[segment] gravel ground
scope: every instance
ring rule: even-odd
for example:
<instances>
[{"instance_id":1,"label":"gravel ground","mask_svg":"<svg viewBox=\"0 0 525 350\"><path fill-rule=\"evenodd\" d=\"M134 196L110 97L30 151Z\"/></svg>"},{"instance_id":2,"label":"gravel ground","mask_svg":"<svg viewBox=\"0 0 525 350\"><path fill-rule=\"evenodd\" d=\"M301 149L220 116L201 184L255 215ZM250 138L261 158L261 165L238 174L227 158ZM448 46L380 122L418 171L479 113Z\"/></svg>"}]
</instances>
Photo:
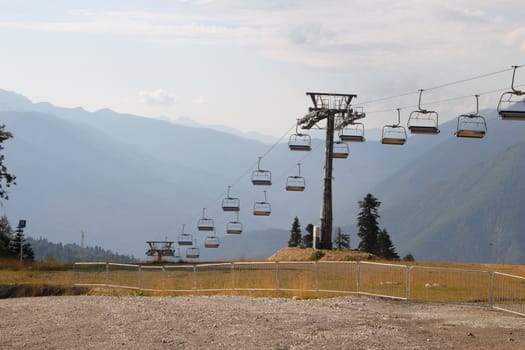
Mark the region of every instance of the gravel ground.
<instances>
[{"instance_id":1,"label":"gravel ground","mask_svg":"<svg viewBox=\"0 0 525 350\"><path fill-rule=\"evenodd\" d=\"M478 349L525 349L525 318L478 307L443 304L430 304L359 297L301 300L274 298L255 298L235 296L129 297L87 296L0 299L0 349Z\"/></svg>"}]
</instances>

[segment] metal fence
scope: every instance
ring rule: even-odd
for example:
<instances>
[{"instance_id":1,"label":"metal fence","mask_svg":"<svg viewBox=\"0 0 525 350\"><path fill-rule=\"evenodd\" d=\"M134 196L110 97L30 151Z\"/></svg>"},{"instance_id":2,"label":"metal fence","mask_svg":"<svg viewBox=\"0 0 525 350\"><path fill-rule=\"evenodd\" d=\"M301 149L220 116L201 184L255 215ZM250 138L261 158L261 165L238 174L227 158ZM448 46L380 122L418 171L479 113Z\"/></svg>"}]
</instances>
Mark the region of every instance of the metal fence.
<instances>
[{"instance_id":1,"label":"metal fence","mask_svg":"<svg viewBox=\"0 0 525 350\"><path fill-rule=\"evenodd\" d=\"M525 278L501 273L477 270L416 266L367 262L242 262L192 265L143 265L108 263L79 262L74 264L74 284L80 286L100 286L131 289L154 292L255 292L259 291L278 292L299 292L323 294L354 294L378 296L396 299L473 304L487 306L525 316Z\"/></svg>"}]
</instances>

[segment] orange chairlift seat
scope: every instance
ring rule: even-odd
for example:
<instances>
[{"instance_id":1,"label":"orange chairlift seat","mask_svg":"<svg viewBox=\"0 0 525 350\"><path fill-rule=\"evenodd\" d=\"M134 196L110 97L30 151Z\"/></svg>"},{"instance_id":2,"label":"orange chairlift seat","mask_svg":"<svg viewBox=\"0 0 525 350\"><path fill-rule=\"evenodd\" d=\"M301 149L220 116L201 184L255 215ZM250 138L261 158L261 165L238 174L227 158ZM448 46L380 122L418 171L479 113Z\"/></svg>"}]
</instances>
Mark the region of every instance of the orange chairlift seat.
<instances>
[{"instance_id":1,"label":"orange chairlift seat","mask_svg":"<svg viewBox=\"0 0 525 350\"><path fill-rule=\"evenodd\" d=\"M412 111L409 116L408 122L407 124L408 128L412 134L420 134L435 135L439 133L440 131L438 127L438 114L437 112L424 109L421 108L421 97L424 90L420 89L419 91L419 95L418 110Z\"/></svg>"},{"instance_id":2,"label":"orange chairlift seat","mask_svg":"<svg viewBox=\"0 0 525 350\"><path fill-rule=\"evenodd\" d=\"M241 222L239 220L239 212L236 212L236 220L228 222L226 228L226 233L229 234L241 234L243 230L243 226Z\"/></svg>"},{"instance_id":3,"label":"orange chairlift seat","mask_svg":"<svg viewBox=\"0 0 525 350\"><path fill-rule=\"evenodd\" d=\"M383 126L382 131L381 143L391 145L404 145L407 139L407 135L406 130L403 126L400 125L400 110L398 107L397 111L398 119L397 124L387 125Z\"/></svg>"},{"instance_id":4,"label":"orange chairlift seat","mask_svg":"<svg viewBox=\"0 0 525 350\"><path fill-rule=\"evenodd\" d=\"M486 121L484 117L479 115L479 95L474 95L476 99L476 112L469 114L465 114L458 116L457 125L457 129L455 133L456 137L461 138L483 138L487 131L487 126Z\"/></svg>"},{"instance_id":5,"label":"orange chairlift seat","mask_svg":"<svg viewBox=\"0 0 525 350\"><path fill-rule=\"evenodd\" d=\"M185 226L183 223L181 232L178 236L178 240L177 238L178 245L182 246L191 245L193 244L193 236L190 234L184 232Z\"/></svg>"},{"instance_id":6,"label":"orange chairlift seat","mask_svg":"<svg viewBox=\"0 0 525 350\"><path fill-rule=\"evenodd\" d=\"M298 169L298 175L292 176L288 176L286 182L286 190L289 191L304 191L305 187L305 179L301 175L300 167L300 163L297 163Z\"/></svg>"},{"instance_id":7,"label":"orange chairlift seat","mask_svg":"<svg viewBox=\"0 0 525 350\"><path fill-rule=\"evenodd\" d=\"M264 170L260 168L260 161L262 157L258 157L258 168L252 172L252 184L258 186L271 186L272 184L271 172L268 170Z\"/></svg>"},{"instance_id":8,"label":"orange chairlift seat","mask_svg":"<svg viewBox=\"0 0 525 350\"><path fill-rule=\"evenodd\" d=\"M267 202L267 195L265 190L264 192L264 201L259 201L255 202L253 210L253 215L258 216L269 216L271 213L271 206L269 202Z\"/></svg>"},{"instance_id":9,"label":"orange chairlift seat","mask_svg":"<svg viewBox=\"0 0 525 350\"><path fill-rule=\"evenodd\" d=\"M207 218L205 214L206 209L204 207L203 210L203 214L202 218L199 219L197 223L197 227L199 231L213 231L215 230L214 223L213 219Z\"/></svg>"},{"instance_id":10,"label":"orange chairlift seat","mask_svg":"<svg viewBox=\"0 0 525 350\"><path fill-rule=\"evenodd\" d=\"M239 198L235 198L230 196L230 192L231 186L228 186L227 195L227 197L222 200L222 207L223 211L228 212L236 212L240 211L240 200Z\"/></svg>"},{"instance_id":11,"label":"orange chairlift seat","mask_svg":"<svg viewBox=\"0 0 525 350\"><path fill-rule=\"evenodd\" d=\"M525 91L521 91L516 89L514 85L515 81L515 75L516 71L519 66L513 66L513 72L511 86L511 91L504 92L501 96L497 108L499 115L502 120L517 120L521 121L525 120Z\"/></svg>"}]
</instances>

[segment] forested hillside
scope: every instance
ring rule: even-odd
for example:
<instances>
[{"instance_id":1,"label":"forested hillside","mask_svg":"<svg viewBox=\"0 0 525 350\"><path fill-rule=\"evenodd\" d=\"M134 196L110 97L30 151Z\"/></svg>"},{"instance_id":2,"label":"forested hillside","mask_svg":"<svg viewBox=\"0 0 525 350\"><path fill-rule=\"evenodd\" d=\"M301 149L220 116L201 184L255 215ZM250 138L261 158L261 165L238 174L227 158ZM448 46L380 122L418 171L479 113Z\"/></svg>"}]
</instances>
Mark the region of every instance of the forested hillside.
<instances>
[{"instance_id":1,"label":"forested hillside","mask_svg":"<svg viewBox=\"0 0 525 350\"><path fill-rule=\"evenodd\" d=\"M121 262L131 262L135 261L135 257L128 255L124 255L116 253L98 246L90 247L81 247L80 245L68 243L69 244L54 243L42 237L35 239L27 236L27 241L31 246L35 254L35 260L43 261L56 260L65 263L69 263L83 261Z\"/></svg>"}]
</instances>

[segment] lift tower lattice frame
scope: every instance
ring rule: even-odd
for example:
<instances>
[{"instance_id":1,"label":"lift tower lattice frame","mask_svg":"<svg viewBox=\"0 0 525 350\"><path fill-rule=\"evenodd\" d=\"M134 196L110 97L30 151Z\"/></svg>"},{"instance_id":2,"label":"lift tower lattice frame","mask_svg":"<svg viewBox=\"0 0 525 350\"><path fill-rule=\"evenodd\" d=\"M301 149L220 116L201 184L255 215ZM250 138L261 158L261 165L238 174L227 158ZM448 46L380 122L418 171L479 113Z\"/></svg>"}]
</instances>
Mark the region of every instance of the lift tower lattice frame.
<instances>
[{"instance_id":1,"label":"lift tower lattice frame","mask_svg":"<svg viewBox=\"0 0 525 350\"><path fill-rule=\"evenodd\" d=\"M326 129L324 180L323 192L320 217L321 227L321 238L319 244L320 249L332 249L332 182L334 131L339 130L350 124L356 120L364 118L365 114L360 111L354 110L351 106L351 100L358 96L354 94L343 94L310 92L306 93L311 99L314 106L309 108L309 113L307 114L297 122L301 129L311 129L315 127L319 129ZM318 124L325 119L327 124L323 127Z\"/></svg>"}]
</instances>

